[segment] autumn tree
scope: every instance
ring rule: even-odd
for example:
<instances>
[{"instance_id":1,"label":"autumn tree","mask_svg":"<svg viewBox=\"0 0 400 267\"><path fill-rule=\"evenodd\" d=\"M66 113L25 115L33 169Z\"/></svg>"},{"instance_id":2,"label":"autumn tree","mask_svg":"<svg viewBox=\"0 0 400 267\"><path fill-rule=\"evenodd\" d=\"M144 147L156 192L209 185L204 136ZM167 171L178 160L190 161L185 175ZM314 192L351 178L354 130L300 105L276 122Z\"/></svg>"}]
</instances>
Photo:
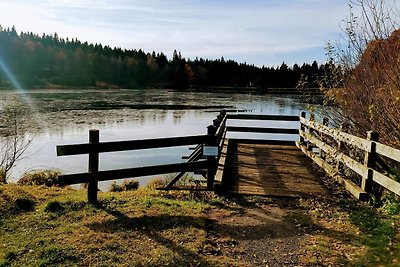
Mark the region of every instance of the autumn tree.
<instances>
[{"instance_id":1,"label":"autumn tree","mask_svg":"<svg viewBox=\"0 0 400 267\"><path fill-rule=\"evenodd\" d=\"M330 57L328 62L330 66L340 66L335 69L327 67L330 72L330 81L325 83L330 89L326 91L328 98L336 105L338 113L337 120L348 122L351 131L356 135L365 136L367 131L373 130L379 133L380 141L395 147L400 147L400 47L399 15L398 2L394 0L352 0L350 4L350 16L345 20L344 34L335 47L330 46L328 50Z\"/></svg>"}]
</instances>

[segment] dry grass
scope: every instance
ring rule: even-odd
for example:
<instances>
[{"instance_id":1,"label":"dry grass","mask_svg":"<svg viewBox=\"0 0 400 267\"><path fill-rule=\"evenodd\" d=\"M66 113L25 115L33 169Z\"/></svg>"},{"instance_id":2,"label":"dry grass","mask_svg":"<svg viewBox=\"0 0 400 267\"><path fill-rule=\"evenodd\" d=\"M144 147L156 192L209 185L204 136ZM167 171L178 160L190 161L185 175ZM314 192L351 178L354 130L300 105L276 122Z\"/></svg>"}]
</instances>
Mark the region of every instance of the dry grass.
<instances>
[{"instance_id":1,"label":"dry grass","mask_svg":"<svg viewBox=\"0 0 400 267\"><path fill-rule=\"evenodd\" d=\"M300 266L396 266L400 257L399 215L389 216L379 212L364 204L360 204L344 195L323 199L278 199L265 201L261 198L224 199L208 193L201 195L184 192L160 192L148 187L142 187L135 191L113 192L99 192L100 205L95 207L86 203L86 191L67 188L5 184L0 186L0 266L80 266L84 265L113 266L255 266L249 259L254 255L246 255L248 250L242 244L245 239L250 246L252 238L260 242L256 231L262 229L257 225L253 225L255 218L252 214L247 221L243 221L243 212L253 210L260 212L260 205L271 203L288 209L285 223L292 224L295 232L288 235L297 240L299 233L304 237L303 249L297 252L300 256ZM228 216L232 224L227 227L240 235L241 239L235 239L235 234L226 234L222 231L212 231L222 216ZM263 256L268 248L260 247L259 251ZM243 237L240 229L246 229L247 236ZM272 235L277 243L281 237ZM270 218L265 214L258 219ZM268 228L272 234L275 228Z\"/></svg>"}]
</instances>

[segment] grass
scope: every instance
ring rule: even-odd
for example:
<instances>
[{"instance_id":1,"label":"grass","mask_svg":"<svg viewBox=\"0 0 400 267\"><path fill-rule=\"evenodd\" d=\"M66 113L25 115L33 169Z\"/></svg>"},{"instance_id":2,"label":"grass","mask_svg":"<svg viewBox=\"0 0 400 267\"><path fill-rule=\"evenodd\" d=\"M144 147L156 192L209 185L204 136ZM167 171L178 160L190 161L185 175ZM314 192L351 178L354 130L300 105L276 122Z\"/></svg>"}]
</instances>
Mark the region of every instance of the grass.
<instances>
[{"instance_id":1,"label":"grass","mask_svg":"<svg viewBox=\"0 0 400 267\"><path fill-rule=\"evenodd\" d=\"M328 200L320 201L317 203L312 200L303 200L302 205L308 212L313 221L311 223L315 229L305 243L304 257L303 258L305 265L318 266L400 266L400 214L390 214L383 209L375 209L367 204L353 201L355 200L344 198Z\"/></svg>"},{"instance_id":2,"label":"grass","mask_svg":"<svg viewBox=\"0 0 400 267\"><path fill-rule=\"evenodd\" d=\"M178 196L169 196L151 189L143 188L135 191L99 193L100 202L98 207L87 204L85 191L77 191L67 188L51 188L40 186L0 185L0 226L0 266L51 266L58 265L65 266L86 265L113 266L117 265L144 266L236 266L241 264L231 259L216 255L206 255L201 252L207 243L207 226L210 222L203 213L212 207L205 201L194 200L189 194L183 193ZM16 205L20 199L28 199L27 208Z\"/></svg>"},{"instance_id":3,"label":"grass","mask_svg":"<svg viewBox=\"0 0 400 267\"><path fill-rule=\"evenodd\" d=\"M6 184L0 186L0 266L165 266L249 266L244 257L240 257L232 250L233 246L240 252L240 240L233 240L231 236L213 232L212 221L208 215L225 213L231 216L241 216L243 210L262 205L262 198L221 198L209 193L195 193L172 191L166 194L144 186L135 191L112 192L99 192L99 205L95 207L86 202L86 190L75 190L68 188ZM299 252L302 266L400 266L400 214L393 215L348 198L339 196L335 198L290 200L297 205L289 207L294 211L285 218L304 230L303 249ZM251 231L251 223L245 227ZM238 229L244 226L237 225Z\"/></svg>"}]
</instances>

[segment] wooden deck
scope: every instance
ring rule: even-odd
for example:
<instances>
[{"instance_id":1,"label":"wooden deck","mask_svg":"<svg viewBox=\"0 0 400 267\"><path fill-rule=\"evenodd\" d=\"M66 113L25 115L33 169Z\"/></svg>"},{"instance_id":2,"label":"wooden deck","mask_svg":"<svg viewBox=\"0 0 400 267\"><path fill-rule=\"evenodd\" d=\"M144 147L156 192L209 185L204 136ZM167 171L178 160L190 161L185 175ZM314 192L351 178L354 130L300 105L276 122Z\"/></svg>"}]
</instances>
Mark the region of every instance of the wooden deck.
<instances>
[{"instance_id":1,"label":"wooden deck","mask_svg":"<svg viewBox=\"0 0 400 267\"><path fill-rule=\"evenodd\" d=\"M296 197L317 196L326 194L326 191L320 182L321 172L305 154L294 145L247 144L235 142L230 140L228 151L228 155L223 176L226 192L231 193L249 195L259 195L281 197Z\"/></svg>"}]
</instances>

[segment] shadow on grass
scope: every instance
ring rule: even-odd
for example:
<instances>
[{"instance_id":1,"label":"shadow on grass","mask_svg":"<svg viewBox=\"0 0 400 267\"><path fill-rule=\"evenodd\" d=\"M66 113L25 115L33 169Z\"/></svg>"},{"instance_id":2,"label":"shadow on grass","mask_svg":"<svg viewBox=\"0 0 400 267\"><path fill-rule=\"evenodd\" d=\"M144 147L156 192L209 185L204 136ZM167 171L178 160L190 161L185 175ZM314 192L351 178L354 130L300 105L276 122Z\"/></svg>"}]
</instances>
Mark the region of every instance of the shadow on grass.
<instances>
[{"instance_id":1,"label":"shadow on grass","mask_svg":"<svg viewBox=\"0 0 400 267\"><path fill-rule=\"evenodd\" d=\"M162 236L161 232L165 230L177 228L188 228L205 229L208 222L206 218L181 215L170 215L164 214L153 216L144 215L139 217L130 217L115 208L111 208L100 204L96 206L114 217L113 219L92 223L86 226L95 231L102 232L115 232L128 230L133 231L138 231L143 234L154 240L163 246L176 253L181 257L181 264L185 264L196 263L196 266L209 266L210 264L200 253L196 253L175 242L175 241Z\"/></svg>"}]
</instances>

